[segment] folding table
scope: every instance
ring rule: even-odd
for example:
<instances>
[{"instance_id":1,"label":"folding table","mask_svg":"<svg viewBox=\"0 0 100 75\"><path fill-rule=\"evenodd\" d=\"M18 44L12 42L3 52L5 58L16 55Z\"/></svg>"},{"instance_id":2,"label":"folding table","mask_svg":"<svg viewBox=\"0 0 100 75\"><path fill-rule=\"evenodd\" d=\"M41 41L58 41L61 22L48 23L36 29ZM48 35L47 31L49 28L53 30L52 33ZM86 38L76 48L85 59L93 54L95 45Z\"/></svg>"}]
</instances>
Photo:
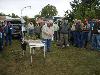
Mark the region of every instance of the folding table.
<instances>
[{"instance_id":1,"label":"folding table","mask_svg":"<svg viewBox=\"0 0 100 75\"><path fill-rule=\"evenodd\" d=\"M44 58L45 58L45 52L47 51L45 50L45 44L44 43L43 44L41 40L28 40L27 42L28 42L29 45L29 48L30 48L30 54L31 54L31 63L32 63L32 54L34 54L34 52L35 50L34 49L35 47L44 47L43 51L44 50ZM33 50L33 53L32 53L32 50ZM33 48L33 49L32 49Z\"/></svg>"}]
</instances>

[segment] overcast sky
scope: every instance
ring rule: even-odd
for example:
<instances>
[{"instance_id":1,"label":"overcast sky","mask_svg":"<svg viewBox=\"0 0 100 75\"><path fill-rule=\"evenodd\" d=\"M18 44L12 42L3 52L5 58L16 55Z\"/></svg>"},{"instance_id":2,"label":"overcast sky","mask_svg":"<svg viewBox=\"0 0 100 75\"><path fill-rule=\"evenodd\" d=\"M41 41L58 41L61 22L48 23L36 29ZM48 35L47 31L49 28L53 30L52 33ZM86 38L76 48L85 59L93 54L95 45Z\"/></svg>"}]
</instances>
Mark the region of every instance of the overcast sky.
<instances>
[{"instance_id":1,"label":"overcast sky","mask_svg":"<svg viewBox=\"0 0 100 75\"><path fill-rule=\"evenodd\" d=\"M64 11L72 9L71 8L69 1L70 2L74 0L0 0L0 12L2 12L6 14L9 14L14 13L20 16L21 16L21 9L27 6L31 6L31 9L28 7L23 10L22 15L23 16L35 17L33 16L40 13L39 12L43 9L42 8L48 4L50 4L56 6L56 7L58 11L58 15L63 16L64 15Z\"/></svg>"}]
</instances>

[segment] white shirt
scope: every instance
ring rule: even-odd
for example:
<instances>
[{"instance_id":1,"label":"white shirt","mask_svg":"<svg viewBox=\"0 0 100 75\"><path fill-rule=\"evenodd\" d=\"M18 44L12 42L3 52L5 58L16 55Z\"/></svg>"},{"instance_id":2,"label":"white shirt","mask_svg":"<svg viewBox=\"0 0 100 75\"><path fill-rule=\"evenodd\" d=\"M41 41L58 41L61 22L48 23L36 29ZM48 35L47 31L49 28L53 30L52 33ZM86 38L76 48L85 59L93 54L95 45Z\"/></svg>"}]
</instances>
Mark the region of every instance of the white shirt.
<instances>
[{"instance_id":1,"label":"white shirt","mask_svg":"<svg viewBox=\"0 0 100 75\"><path fill-rule=\"evenodd\" d=\"M42 28L42 38L45 39L52 39L54 32L53 26L51 27L46 26L48 25L44 25ZM49 36L49 34L50 34L50 35Z\"/></svg>"},{"instance_id":2,"label":"white shirt","mask_svg":"<svg viewBox=\"0 0 100 75\"><path fill-rule=\"evenodd\" d=\"M58 31L59 29L59 28L58 24L54 24L53 23L54 31Z\"/></svg>"}]
</instances>

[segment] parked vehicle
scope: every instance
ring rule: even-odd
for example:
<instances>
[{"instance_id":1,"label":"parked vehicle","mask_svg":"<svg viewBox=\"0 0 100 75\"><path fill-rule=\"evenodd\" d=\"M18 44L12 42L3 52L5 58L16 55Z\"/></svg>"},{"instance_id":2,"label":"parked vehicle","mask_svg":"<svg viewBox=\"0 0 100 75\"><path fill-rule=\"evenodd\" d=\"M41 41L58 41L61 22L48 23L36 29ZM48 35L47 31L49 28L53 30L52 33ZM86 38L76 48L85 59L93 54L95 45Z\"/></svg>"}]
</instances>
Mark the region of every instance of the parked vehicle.
<instances>
[{"instance_id":1,"label":"parked vehicle","mask_svg":"<svg viewBox=\"0 0 100 75\"><path fill-rule=\"evenodd\" d=\"M12 18L10 19L6 19L6 22L10 22L13 27L13 37L19 37L19 39L22 35L22 29L23 23L21 19L19 18Z\"/></svg>"}]
</instances>

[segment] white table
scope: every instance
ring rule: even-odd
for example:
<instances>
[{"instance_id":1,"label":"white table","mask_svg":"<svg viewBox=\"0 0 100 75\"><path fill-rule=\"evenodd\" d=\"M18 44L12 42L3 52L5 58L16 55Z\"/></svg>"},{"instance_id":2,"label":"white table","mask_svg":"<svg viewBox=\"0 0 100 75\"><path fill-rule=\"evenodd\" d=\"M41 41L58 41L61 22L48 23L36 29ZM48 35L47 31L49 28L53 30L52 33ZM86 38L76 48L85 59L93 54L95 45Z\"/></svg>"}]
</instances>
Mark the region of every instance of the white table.
<instances>
[{"instance_id":1,"label":"white table","mask_svg":"<svg viewBox=\"0 0 100 75\"><path fill-rule=\"evenodd\" d=\"M35 54L34 53L34 49L31 48L38 47L44 47L43 51L44 49L44 59L45 57L45 51L46 53L45 48L45 44L41 42L43 41L39 40L27 40L28 43L30 48L31 60L31 64L32 62L32 54ZM32 52L33 49L33 53Z\"/></svg>"}]
</instances>

